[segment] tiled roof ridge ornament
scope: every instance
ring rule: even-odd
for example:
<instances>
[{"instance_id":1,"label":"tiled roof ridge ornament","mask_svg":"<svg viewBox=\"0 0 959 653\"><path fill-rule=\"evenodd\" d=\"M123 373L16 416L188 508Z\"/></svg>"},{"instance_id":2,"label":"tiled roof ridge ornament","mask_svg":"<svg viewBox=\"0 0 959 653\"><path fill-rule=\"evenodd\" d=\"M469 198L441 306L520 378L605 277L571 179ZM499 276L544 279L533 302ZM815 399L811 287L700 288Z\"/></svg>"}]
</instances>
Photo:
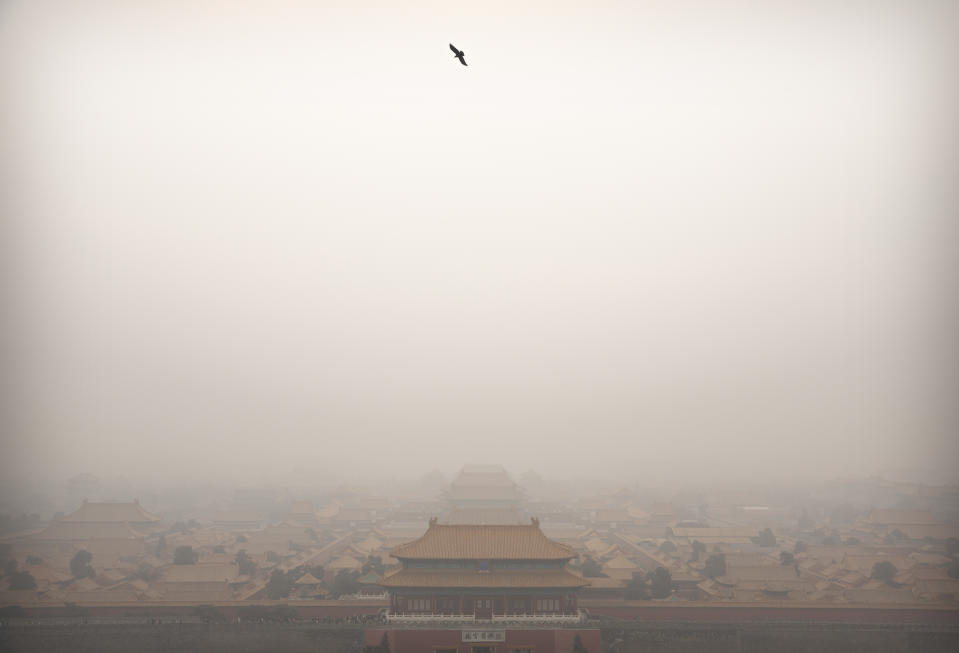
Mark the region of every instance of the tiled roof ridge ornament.
<instances>
[{"instance_id":1,"label":"tiled roof ridge ornament","mask_svg":"<svg viewBox=\"0 0 959 653\"><path fill-rule=\"evenodd\" d=\"M534 527L539 528L540 524L539 518L535 517L531 517L531 522Z\"/></svg>"},{"instance_id":2,"label":"tiled roof ridge ornament","mask_svg":"<svg viewBox=\"0 0 959 653\"><path fill-rule=\"evenodd\" d=\"M434 528L432 527L436 526L438 520L436 516L434 516L430 518L429 523L429 528Z\"/></svg>"}]
</instances>

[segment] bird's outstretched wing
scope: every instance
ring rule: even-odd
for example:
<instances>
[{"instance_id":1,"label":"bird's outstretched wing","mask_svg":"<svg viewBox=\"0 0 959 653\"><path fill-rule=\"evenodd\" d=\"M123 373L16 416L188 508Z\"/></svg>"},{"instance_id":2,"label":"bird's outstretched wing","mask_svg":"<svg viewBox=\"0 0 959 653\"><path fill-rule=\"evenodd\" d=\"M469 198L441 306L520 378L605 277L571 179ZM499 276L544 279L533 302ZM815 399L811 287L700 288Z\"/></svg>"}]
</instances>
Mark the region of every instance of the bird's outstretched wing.
<instances>
[{"instance_id":1,"label":"bird's outstretched wing","mask_svg":"<svg viewBox=\"0 0 959 653\"><path fill-rule=\"evenodd\" d=\"M467 66L467 64L464 57L461 54L458 58L460 61L462 65Z\"/></svg>"},{"instance_id":2,"label":"bird's outstretched wing","mask_svg":"<svg viewBox=\"0 0 959 653\"><path fill-rule=\"evenodd\" d=\"M462 54L454 45L450 43L449 46L453 53L457 56L462 56Z\"/></svg>"}]
</instances>

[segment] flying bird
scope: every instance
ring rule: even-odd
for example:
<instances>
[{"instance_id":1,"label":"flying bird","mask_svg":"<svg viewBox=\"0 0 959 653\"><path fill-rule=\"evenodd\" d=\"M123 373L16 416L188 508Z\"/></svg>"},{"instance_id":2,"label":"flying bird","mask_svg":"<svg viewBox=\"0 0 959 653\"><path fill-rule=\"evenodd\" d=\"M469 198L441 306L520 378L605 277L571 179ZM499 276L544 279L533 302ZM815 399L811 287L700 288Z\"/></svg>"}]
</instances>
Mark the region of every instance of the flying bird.
<instances>
[{"instance_id":1,"label":"flying bird","mask_svg":"<svg viewBox=\"0 0 959 653\"><path fill-rule=\"evenodd\" d=\"M467 65L465 61L465 52L457 49L454 45L450 43L449 46L454 54L455 58L459 59L460 63L465 66Z\"/></svg>"}]
</instances>

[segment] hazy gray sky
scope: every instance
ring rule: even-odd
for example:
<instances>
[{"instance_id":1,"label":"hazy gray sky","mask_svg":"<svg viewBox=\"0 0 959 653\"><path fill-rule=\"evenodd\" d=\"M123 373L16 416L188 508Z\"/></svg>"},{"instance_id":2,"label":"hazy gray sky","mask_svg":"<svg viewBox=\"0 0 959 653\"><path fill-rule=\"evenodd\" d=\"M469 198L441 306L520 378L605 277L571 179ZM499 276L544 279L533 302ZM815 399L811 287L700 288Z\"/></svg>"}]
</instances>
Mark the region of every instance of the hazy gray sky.
<instances>
[{"instance_id":1,"label":"hazy gray sky","mask_svg":"<svg viewBox=\"0 0 959 653\"><path fill-rule=\"evenodd\" d=\"M587 470L726 474L748 478L782 474L869 473L894 466L954 471L959 452L943 380L951 353L948 268L954 260L959 12L954 2L381 2L22 1L0 4L0 149L9 287L10 421L3 434L3 475L97 473L250 475L254 469L282 478L288 466L421 472L481 460L562 473ZM452 57L449 41L466 51L466 69Z\"/></svg>"}]
</instances>

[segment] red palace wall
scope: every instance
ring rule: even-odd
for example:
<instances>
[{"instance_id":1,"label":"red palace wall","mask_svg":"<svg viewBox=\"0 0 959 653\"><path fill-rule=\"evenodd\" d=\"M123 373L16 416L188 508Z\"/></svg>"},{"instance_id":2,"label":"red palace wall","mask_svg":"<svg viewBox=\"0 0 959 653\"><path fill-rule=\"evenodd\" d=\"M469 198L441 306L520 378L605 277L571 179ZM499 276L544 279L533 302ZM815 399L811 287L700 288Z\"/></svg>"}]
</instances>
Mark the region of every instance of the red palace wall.
<instances>
[{"instance_id":1,"label":"red palace wall","mask_svg":"<svg viewBox=\"0 0 959 653\"><path fill-rule=\"evenodd\" d=\"M421 629L366 629L363 644L370 646L377 646L381 643L384 632L388 633L391 653L431 653L437 649L450 649L460 653L472 653L475 646L489 646L494 653L508 653L517 648L532 648L535 653L571 653L575 637L578 633L586 650L599 652L601 648L601 635L599 629L506 629L505 642L462 642L462 630L482 630L482 627L475 628L431 630ZM488 626L488 630L502 630Z\"/></svg>"}]
</instances>

